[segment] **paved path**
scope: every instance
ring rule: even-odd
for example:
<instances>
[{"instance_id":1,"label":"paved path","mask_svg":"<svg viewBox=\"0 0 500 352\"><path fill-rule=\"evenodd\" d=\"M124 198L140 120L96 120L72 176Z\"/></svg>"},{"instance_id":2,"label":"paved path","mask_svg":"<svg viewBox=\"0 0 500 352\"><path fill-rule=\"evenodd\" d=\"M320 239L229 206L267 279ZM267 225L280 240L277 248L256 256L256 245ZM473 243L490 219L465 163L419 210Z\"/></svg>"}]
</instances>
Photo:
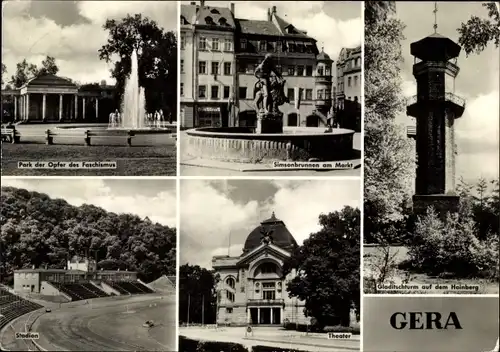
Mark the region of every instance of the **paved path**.
<instances>
[{"instance_id":1,"label":"paved path","mask_svg":"<svg viewBox=\"0 0 500 352\"><path fill-rule=\"evenodd\" d=\"M325 352L340 352L359 351L360 345L359 336L354 336L353 340L330 340L326 338L326 334L318 336L306 336L304 333L293 331L282 330L278 328L254 328L253 334L246 336L244 327L226 327L217 329L211 328L189 327L190 328L181 327L178 334L188 338L212 341L232 342L241 344L248 347L259 345L263 345L271 347L275 347L293 349L310 352L316 351Z\"/></svg>"}]
</instances>

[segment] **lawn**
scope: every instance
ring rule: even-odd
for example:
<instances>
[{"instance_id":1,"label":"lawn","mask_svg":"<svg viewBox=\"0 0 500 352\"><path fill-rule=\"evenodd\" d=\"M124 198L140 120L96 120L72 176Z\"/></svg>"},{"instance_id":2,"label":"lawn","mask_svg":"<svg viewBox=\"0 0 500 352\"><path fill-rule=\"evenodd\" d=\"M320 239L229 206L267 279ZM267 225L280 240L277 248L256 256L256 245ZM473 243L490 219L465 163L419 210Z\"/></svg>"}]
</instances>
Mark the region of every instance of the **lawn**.
<instances>
[{"instance_id":1,"label":"lawn","mask_svg":"<svg viewBox=\"0 0 500 352\"><path fill-rule=\"evenodd\" d=\"M175 139L169 138L162 144L146 145L139 140L137 144L131 147L125 146L122 138L120 141L106 140L106 145L100 145L96 138L95 145L89 146L70 144L64 144L64 141L58 141L53 145L45 145L37 141L14 144L2 143L2 155L1 168L3 176L176 176L176 148ZM117 168L110 170L101 170L95 169L85 170L81 169L77 170L18 169L17 161L117 161Z\"/></svg>"},{"instance_id":2,"label":"lawn","mask_svg":"<svg viewBox=\"0 0 500 352\"><path fill-rule=\"evenodd\" d=\"M464 291L435 289L427 290L390 291L379 291L380 294L386 293L425 294L497 294L500 292L498 282L477 278L461 279L434 277L424 274L411 273L395 267L392 276L388 281L388 283L400 284L404 282L409 285L416 284L431 284L433 287L438 284L442 286L454 284L467 285L475 285L479 286L479 291L465 290ZM366 278L375 273L373 267L373 263L380 263L382 254L380 248L371 246L363 246L364 272ZM394 246L390 248L391 257L394 254L394 264L396 265L407 259L408 248L401 246ZM374 293L369 292L365 289L365 293Z\"/></svg>"}]
</instances>

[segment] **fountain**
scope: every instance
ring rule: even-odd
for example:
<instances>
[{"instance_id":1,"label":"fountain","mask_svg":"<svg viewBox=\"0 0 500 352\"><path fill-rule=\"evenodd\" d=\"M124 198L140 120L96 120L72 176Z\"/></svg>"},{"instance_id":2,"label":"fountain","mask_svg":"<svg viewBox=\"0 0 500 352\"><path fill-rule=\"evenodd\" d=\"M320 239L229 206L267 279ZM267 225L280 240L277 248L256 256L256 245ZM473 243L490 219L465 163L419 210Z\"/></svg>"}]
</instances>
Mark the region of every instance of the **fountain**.
<instances>
[{"instance_id":1,"label":"fountain","mask_svg":"<svg viewBox=\"0 0 500 352\"><path fill-rule=\"evenodd\" d=\"M283 127L283 114L278 107L289 101L284 94L284 80L276 71L269 54L257 68L255 72L258 79L255 92L255 109L257 113L257 128L247 127L208 127L191 129L187 131L187 140L185 144L185 154L191 157L203 159L209 159L227 162L248 163L257 163L279 161L335 161L360 158L353 157L356 153L353 148L353 138L355 131L341 128L297 127ZM265 95L266 87L269 94Z\"/></svg>"}]
</instances>

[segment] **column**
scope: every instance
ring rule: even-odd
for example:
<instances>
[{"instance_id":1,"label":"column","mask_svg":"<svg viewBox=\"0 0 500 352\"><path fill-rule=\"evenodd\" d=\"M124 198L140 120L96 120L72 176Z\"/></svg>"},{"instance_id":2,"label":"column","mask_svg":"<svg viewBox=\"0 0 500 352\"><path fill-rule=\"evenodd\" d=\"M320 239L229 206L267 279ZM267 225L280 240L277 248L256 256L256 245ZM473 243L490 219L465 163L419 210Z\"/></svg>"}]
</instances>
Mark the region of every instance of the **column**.
<instances>
[{"instance_id":1,"label":"column","mask_svg":"<svg viewBox=\"0 0 500 352\"><path fill-rule=\"evenodd\" d=\"M261 308L257 308L257 324L260 324L260 312Z\"/></svg>"},{"instance_id":2,"label":"column","mask_svg":"<svg viewBox=\"0 0 500 352\"><path fill-rule=\"evenodd\" d=\"M17 120L18 116L18 101L17 96L14 96L14 119Z\"/></svg>"},{"instance_id":3,"label":"column","mask_svg":"<svg viewBox=\"0 0 500 352\"><path fill-rule=\"evenodd\" d=\"M46 95L44 92L43 96L42 105L42 120L45 121L46 117Z\"/></svg>"},{"instance_id":4,"label":"column","mask_svg":"<svg viewBox=\"0 0 500 352\"><path fill-rule=\"evenodd\" d=\"M63 95L61 94L59 94L59 120L62 120L62 115L63 117L62 113L63 109L62 111L63 103Z\"/></svg>"},{"instance_id":5,"label":"column","mask_svg":"<svg viewBox=\"0 0 500 352\"><path fill-rule=\"evenodd\" d=\"M269 308L270 312L270 323L272 326L273 322L274 309L273 307Z\"/></svg>"},{"instance_id":6,"label":"column","mask_svg":"<svg viewBox=\"0 0 500 352\"><path fill-rule=\"evenodd\" d=\"M99 116L98 113L98 105L99 105L98 103L99 101L97 96L95 99L95 107L96 119L97 121Z\"/></svg>"},{"instance_id":7,"label":"column","mask_svg":"<svg viewBox=\"0 0 500 352\"><path fill-rule=\"evenodd\" d=\"M27 92L26 97L26 120L29 120L30 114L29 96L29 95Z\"/></svg>"},{"instance_id":8,"label":"column","mask_svg":"<svg viewBox=\"0 0 500 352\"><path fill-rule=\"evenodd\" d=\"M84 97L82 97L82 118L84 121L86 117L85 113L86 103L86 98Z\"/></svg>"},{"instance_id":9,"label":"column","mask_svg":"<svg viewBox=\"0 0 500 352\"><path fill-rule=\"evenodd\" d=\"M75 121L78 117L78 95L75 95L75 97L74 101L75 105L74 112L75 112L74 117Z\"/></svg>"},{"instance_id":10,"label":"column","mask_svg":"<svg viewBox=\"0 0 500 352\"><path fill-rule=\"evenodd\" d=\"M251 308L247 308L247 324L250 324L251 322Z\"/></svg>"}]
</instances>

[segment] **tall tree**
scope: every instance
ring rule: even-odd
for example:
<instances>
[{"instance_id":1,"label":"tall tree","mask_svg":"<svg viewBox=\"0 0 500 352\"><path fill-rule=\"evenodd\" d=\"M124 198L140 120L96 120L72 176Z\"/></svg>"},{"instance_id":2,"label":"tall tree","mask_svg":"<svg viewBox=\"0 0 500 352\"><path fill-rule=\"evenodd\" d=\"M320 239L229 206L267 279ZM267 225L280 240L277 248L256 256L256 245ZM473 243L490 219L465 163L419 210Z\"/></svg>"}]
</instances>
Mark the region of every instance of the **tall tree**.
<instances>
[{"instance_id":1,"label":"tall tree","mask_svg":"<svg viewBox=\"0 0 500 352\"><path fill-rule=\"evenodd\" d=\"M319 222L322 228L319 232L312 234L304 241L303 245L296 248L283 268L285 274L295 271L297 276L288 283L287 288L289 295L305 301L305 312L307 316L314 317L320 327L340 324L348 327L351 307L356 307L359 312L360 296L359 278L360 270L360 211L347 206L341 211L320 215Z\"/></svg>"},{"instance_id":2,"label":"tall tree","mask_svg":"<svg viewBox=\"0 0 500 352\"><path fill-rule=\"evenodd\" d=\"M201 324L203 319L205 324L214 324L216 320L217 297L216 286L219 278L211 271L196 265L185 264L179 267L179 323L190 323ZM201 312L203 307L204 313Z\"/></svg>"},{"instance_id":3,"label":"tall tree","mask_svg":"<svg viewBox=\"0 0 500 352\"><path fill-rule=\"evenodd\" d=\"M10 78L15 88L19 88L22 86L31 78L47 74L56 74L59 70L54 57L48 56L42 61L41 67L39 68L34 64L28 63L26 59L16 65L16 73Z\"/></svg>"},{"instance_id":4,"label":"tall tree","mask_svg":"<svg viewBox=\"0 0 500 352\"><path fill-rule=\"evenodd\" d=\"M38 71L38 76L50 74L51 75L56 75L59 71L55 58L50 56L47 56L45 60L42 61L42 66Z\"/></svg>"},{"instance_id":5,"label":"tall tree","mask_svg":"<svg viewBox=\"0 0 500 352\"><path fill-rule=\"evenodd\" d=\"M153 21L147 18L143 18L139 13L134 16L128 15L120 21L112 20L107 20L103 28L109 32L108 42L99 51L99 58L109 63L116 54L119 58L111 72L112 76L116 79L116 87L119 95L123 94L125 82L131 71L131 56L134 49L138 50L139 83L145 90L147 110L165 109L167 116L169 112L175 113L177 101L177 39L173 32L166 32Z\"/></svg>"},{"instance_id":6,"label":"tall tree","mask_svg":"<svg viewBox=\"0 0 500 352\"><path fill-rule=\"evenodd\" d=\"M488 10L488 19L472 16L466 23L462 23L460 28L456 29L459 33L459 43L463 48L467 56L473 53L479 54L492 42L498 49L500 41L500 29L499 2L490 2L481 4Z\"/></svg>"},{"instance_id":7,"label":"tall tree","mask_svg":"<svg viewBox=\"0 0 500 352\"><path fill-rule=\"evenodd\" d=\"M365 87L365 134L364 138L365 152L364 160L365 174L364 180L365 194L365 238L374 237L375 233L384 235L382 229L392 222L401 220L410 195L415 166L415 153L412 145L412 141L407 138L404 128L395 121L397 115L403 112L404 102L401 89L401 65L403 61L400 42L404 39L403 32L404 24L393 17L396 7L395 2L379 1L365 2L365 57L364 61Z\"/></svg>"},{"instance_id":8,"label":"tall tree","mask_svg":"<svg viewBox=\"0 0 500 352\"><path fill-rule=\"evenodd\" d=\"M4 75L6 74L7 70L7 69L6 65L2 63L1 82L2 88L4 84Z\"/></svg>"}]
</instances>

